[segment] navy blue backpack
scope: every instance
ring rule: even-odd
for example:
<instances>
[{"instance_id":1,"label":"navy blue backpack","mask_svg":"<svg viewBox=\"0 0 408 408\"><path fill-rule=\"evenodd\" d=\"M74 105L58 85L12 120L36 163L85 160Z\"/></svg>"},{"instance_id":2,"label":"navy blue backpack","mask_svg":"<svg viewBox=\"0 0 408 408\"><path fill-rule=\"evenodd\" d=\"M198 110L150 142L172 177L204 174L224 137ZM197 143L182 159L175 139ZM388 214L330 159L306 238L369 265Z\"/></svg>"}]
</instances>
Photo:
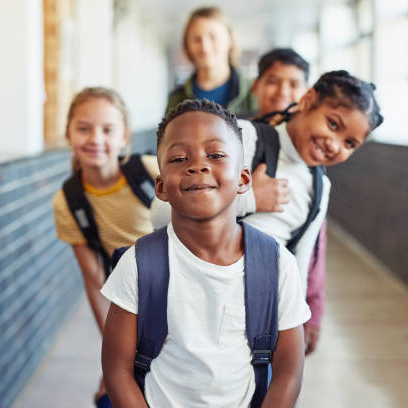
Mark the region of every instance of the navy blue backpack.
<instances>
[{"instance_id":1,"label":"navy blue backpack","mask_svg":"<svg viewBox=\"0 0 408 408\"><path fill-rule=\"evenodd\" d=\"M278 289L279 267L279 245L274 239L245 223L242 223L243 228L245 255L245 289L246 331L248 340L252 353L252 362L255 374L256 389L251 404L252 408L260 407L268 388L268 367L270 367L278 336ZM135 244L138 273L138 309L137 332L137 349L134 365L134 376L140 388L144 393L144 382L146 374L150 369L151 361L159 355L168 333L167 316L167 299L169 280L168 245L167 226L139 239ZM112 259L113 267L128 247L123 247L115 250Z\"/></svg>"}]
</instances>

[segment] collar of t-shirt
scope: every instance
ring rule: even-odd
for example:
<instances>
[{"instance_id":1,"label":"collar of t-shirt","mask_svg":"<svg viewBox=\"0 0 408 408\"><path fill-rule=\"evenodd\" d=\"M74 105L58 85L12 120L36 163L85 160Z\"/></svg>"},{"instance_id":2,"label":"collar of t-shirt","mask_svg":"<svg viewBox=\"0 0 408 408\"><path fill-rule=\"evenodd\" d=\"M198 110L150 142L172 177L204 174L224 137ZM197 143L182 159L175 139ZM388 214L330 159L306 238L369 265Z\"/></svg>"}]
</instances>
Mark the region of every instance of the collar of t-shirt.
<instances>
[{"instance_id":1,"label":"collar of t-shirt","mask_svg":"<svg viewBox=\"0 0 408 408\"><path fill-rule=\"evenodd\" d=\"M171 223L169 223L167 229L168 236L174 246L175 251L179 256L179 261L183 263L188 267L190 266L190 271L195 269L200 275L204 274L205 278L230 279L233 274L237 273L237 271L242 272L244 269L244 255L232 264L223 266L207 262L193 254L178 238Z\"/></svg>"},{"instance_id":2,"label":"collar of t-shirt","mask_svg":"<svg viewBox=\"0 0 408 408\"><path fill-rule=\"evenodd\" d=\"M307 166L306 164L300 156L289 135L287 131L287 124L288 123L284 122L279 125L275 127L276 131L278 132L280 144L281 148L287 157L293 162Z\"/></svg>"},{"instance_id":3,"label":"collar of t-shirt","mask_svg":"<svg viewBox=\"0 0 408 408\"><path fill-rule=\"evenodd\" d=\"M198 84L196 79L193 80L193 92L195 96L199 99L207 99L215 102L223 106L227 106L230 91L232 76L224 83L218 87L214 89L210 90L205 90L201 88Z\"/></svg>"},{"instance_id":4,"label":"collar of t-shirt","mask_svg":"<svg viewBox=\"0 0 408 408\"><path fill-rule=\"evenodd\" d=\"M127 183L127 181L123 174L122 174L117 182L112 186L108 188L102 189L94 187L89 184L85 182L83 182L83 186L85 191L96 196L103 196L112 194L117 192L123 188Z\"/></svg>"}]
</instances>

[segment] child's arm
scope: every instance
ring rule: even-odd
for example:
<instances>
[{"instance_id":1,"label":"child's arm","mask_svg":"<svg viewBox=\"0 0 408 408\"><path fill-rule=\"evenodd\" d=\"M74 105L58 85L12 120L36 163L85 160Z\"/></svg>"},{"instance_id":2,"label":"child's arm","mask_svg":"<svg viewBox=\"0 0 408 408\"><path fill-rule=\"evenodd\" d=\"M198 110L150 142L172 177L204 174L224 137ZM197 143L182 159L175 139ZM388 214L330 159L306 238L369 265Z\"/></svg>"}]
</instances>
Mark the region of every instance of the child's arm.
<instances>
[{"instance_id":1,"label":"child's arm","mask_svg":"<svg viewBox=\"0 0 408 408\"><path fill-rule=\"evenodd\" d=\"M136 349L137 329L137 315L129 312L112 303L111 304L107 317L103 336L102 353L102 366L105 383L109 396L115 408L140 407L148 407L142 393L135 380L133 374L134 361Z\"/></svg>"},{"instance_id":2,"label":"child's arm","mask_svg":"<svg viewBox=\"0 0 408 408\"><path fill-rule=\"evenodd\" d=\"M309 268L308 277L308 282L306 300L310 308L312 315L311 319L304 324L305 336L305 341L306 355L311 353L315 350L320 334L321 321L324 313L325 290L326 270L326 257L327 235L327 220L325 220L320 231L318 241L318 253L316 263L314 261L314 250Z\"/></svg>"},{"instance_id":3,"label":"child's arm","mask_svg":"<svg viewBox=\"0 0 408 408\"><path fill-rule=\"evenodd\" d=\"M275 351L273 355L272 368L272 380L266 395L262 404L262 408L270 407L277 408L290 408L294 406L300 391L301 387L303 371L304 353L304 339L303 326L298 326L291 329L280 331Z\"/></svg>"},{"instance_id":4,"label":"child's arm","mask_svg":"<svg viewBox=\"0 0 408 408\"><path fill-rule=\"evenodd\" d=\"M93 313L101 333L103 333L103 329L110 302L99 292L104 283L105 279L105 275L103 266L99 260L97 254L85 244L73 245L73 249L82 273L87 294Z\"/></svg>"}]
</instances>

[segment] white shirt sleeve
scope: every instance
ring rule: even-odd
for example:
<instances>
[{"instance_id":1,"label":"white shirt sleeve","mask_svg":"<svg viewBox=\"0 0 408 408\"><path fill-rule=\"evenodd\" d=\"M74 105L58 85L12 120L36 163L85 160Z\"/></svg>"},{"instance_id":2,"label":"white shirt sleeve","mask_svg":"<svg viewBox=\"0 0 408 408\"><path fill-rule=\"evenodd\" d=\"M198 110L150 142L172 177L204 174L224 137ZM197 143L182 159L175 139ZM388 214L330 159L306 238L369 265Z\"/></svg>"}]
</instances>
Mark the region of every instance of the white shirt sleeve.
<instances>
[{"instance_id":1,"label":"white shirt sleeve","mask_svg":"<svg viewBox=\"0 0 408 408\"><path fill-rule=\"evenodd\" d=\"M154 228L156 230L167 225L171 222L171 207L169 203L163 201L156 197L155 197L151 204L150 213L151 220Z\"/></svg>"},{"instance_id":2,"label":"white shirt sleeve","mask_svg":"<svg viewBox=\"0 0 408 408\"><path fill-rule=\"evenodd\" d=\"M236 199L235 200L235 206L236 216L241 217L242 217L255 212L256 210L256 203L254 193L252 187L248 190L248 191L242 194L237 195Z\"/></svg>"},{"instance_id":3,"label":"white shirt sleeve","mask_svg":"<svg viewBox=\"0 0 408 408\"><path fill-rule=\"evenodd\" d=\"M279 292L278 315L278 331L286 330L303 324L310 319L311 315L310 310L305 300L301 285L300 273L295 258L284 246L280 245L279 270Z\"/></svg>"},{"instance_id":4,"label":"white shirt sleeve","mask_svg":"<svg viewBox=\"0 0 408 408\"><path fill-rule=\"evenodd\" d=\"M120 258L116 266L105 283L100 292L109 300L126 311L136 314L138 313L138 291L137 278L138 280L137 266L135 256L135 247L133 244Z\"/></svg>"},{"instance_id":5,"label":"white shirt sleeve","mask_svg":"<svg viewBox=\"0 0 408 408\"><path fill-rule=\"evenodd\" d=\"M244 155L243 166L251 171L253 158L255 154L256 149L257 135L256 130L251 121L239 119L238 123L242 130L242 139ZM235 201L236 211L236 215L240 217L256 212L256 203L254 193L252 187L248 191L243 194L238 195Z\"/></svg>"},{"instance_id":6,"label":"white shirt sleeve","mask_svg":"<svg viewBox=\"0 0 408 408\"><path fill-rule=\"evenodd\" d=\"M257 137L256 129L251 121L241 119L237 121L239 126L242 130L242 140L244 155L243 163L245 167L249 168L251 171L253 158L255 154L256 149Z\"/></svg>"}]
</instances>

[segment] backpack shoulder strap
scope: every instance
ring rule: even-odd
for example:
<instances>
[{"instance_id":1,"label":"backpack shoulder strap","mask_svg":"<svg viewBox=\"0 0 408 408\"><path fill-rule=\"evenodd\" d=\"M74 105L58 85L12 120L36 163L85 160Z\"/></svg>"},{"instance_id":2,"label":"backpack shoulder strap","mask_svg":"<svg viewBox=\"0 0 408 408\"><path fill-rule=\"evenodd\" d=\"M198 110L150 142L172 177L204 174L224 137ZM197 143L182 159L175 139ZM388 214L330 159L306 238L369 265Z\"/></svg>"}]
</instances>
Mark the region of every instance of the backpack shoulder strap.
<instances>
[{"instance_id":1,"label":"backpack shoulder strap","mask_svg":"<svg viewBox=\"0 0 408 408\"><path fill-rule=\"evenodd\" d=\"M87 242L89 248L102 256L105 274L106 278L109 274L110 268L110 257L102 245L99 235L98 228L93 213L91 205L86 197L81 180L81 176L80 172L77 172L63 183L63 191L69 208L78 226Z\"/></svg>"},{"instance_id":2,"label":"backpack shoulder strap","mask_svg":"<svg viewBox=\"0 0 408 408\"><path fill-rule=\"evenodd\" d=\"M252 353L252 363L254 367L256 387L254 395L250 407L260 407L267 391L268 383L268 367L271 363L272 355L275 349L278 335L278 295L279 273L279 245L274 239L245 223L242 223L244 236L245 260L245 293L246 315L246 328L248 340Z\"/></svg>"},{"instance_id":3,"label":"backpack shoulder strap","mask_svg":"<svg viewBox=\"0 0 408 408\"><path fill-rule=\"evenodd\" d=\"M118 262L121 257L126 251L131 246L123 246L115 249L114 250L111 257L111 264L110 266L112 271L116 266Z\"/></svg>"},{"instance_id":4,"label":"backpack shoulder strap","mask_svg":"<svg viewBox=\"0 0 408 408\"><path fill-rule=\"evenodd\" d=\"M169 270L167 226L136 240L136 258L138 273L138 308L137 331L137 349L134 366L134 376L143 393L144 391L144 382L146 373L150 370L150 365L152 360L157 357L161 350L168 332L167 317L167 303L169 280Z\"/></svg>"},{"instance_id":5,"label":"backpack shoulder strap","mask_svg":"<svg viewBox=\"0 0 408 408\"><path fill-rule=\"evenodd\" d=\"M261 163L266 163L267 169L266 173L271 177L275 177L280 147L279 137L277 132L275 128L266 123L256 121L252 122L256 130L258 138L257 139L256 149L254 157L252 164L252 171Z\"/></svg>"},{"instance_id":6,"label":"backpack shoulder strap","mask_svg":"<svg viewBox=\"0 0 408 408\"><path fill-rule=\"evenodd\" d=\"M304 234L310 225L316 217L320 210L320 206L322 197L323 187L323 178L324 172L322 166L310 167L313 177L313 186L314 194L309 212L305 222L302 226L293 233L291 238L288 242L286 246L293 254L295 254L297 245Z\"/></svg>"},{"instance_id":7,"label":"backpack shoulder strap","mask_svg":"<svg viewBox=\"0 0 408 408\"><path fill-rule=\"evenodd\" d=\"M121 169L129 185L134 193L142 202L146 207L150 208L151 203L155 196L154 180L147 171L139 155L138 154L134 154L130 156L127 162L122 165Z\"/></svg>"}]
</instances>

